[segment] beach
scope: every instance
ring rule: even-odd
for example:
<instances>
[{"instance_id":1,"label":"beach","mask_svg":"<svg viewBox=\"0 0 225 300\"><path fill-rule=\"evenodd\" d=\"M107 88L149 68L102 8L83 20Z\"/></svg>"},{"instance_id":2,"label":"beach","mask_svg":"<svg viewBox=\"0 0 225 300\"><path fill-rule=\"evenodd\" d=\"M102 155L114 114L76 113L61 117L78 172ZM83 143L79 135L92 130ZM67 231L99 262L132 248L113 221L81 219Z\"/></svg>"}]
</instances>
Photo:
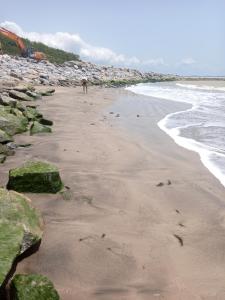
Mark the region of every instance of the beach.
<instances>
[{"instance_id":1,"label":"beach","mask_svg":"<svg viewBox=\"0 0 225 300\"><path fill-rule=\"evenodd\" d=\"M83 94L80 87L74 88L58 87L53 97L38 102L40 111L54 123L53 134L38 136L20 135L16 136L16 141L33 143L31 148L18 149L15 156L9 157L1 168L1 185L6 185L8 178L8 170L30 159L44 160L53 163L59 168L62 179L67 189L67 193L54 195L40 194L28 194L34 206L41 211L45 224L44 235L39 251L19 263L17 267L17 273L39 273L47 276L54 284L62 300L117 299L124 300L163 299L170 300L225 299L224 277L225 259L224 253L225 241L225 223L224 188L220 183L202 164L197 153L185 149L179 146L156 125L167 114L186 108L188 104L152 98L151 104L144 106L146 96L137 95L123 89L90 87L87 95Z\"/></svg>"}]
</instances>

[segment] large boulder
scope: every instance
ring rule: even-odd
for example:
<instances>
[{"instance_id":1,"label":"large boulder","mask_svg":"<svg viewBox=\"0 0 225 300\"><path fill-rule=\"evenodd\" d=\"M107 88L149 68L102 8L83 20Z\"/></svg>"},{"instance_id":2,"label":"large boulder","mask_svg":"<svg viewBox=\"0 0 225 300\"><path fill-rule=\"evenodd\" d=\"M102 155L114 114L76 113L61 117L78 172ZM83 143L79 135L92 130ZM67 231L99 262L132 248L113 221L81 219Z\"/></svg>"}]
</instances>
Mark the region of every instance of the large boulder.
<instances>
[{"instance_id":1,"label":"large boulder","mask_svg":"<svg viewBox=\"0 0 225 300\"><path fill-rule=\"evenodd\" d=\"M34 99L26 94L25 93L13 90L10 90L9 92L9 96L15 99L23 101L33 101Z\"/></svg>"},{"instance_id":2,"label":"large boulder","mask_svg":"<svg viewBox=\"0 0 225 300\"><path fill-rule=\"evenodd\" d=\"M45 162L37 161L27 161L23 166L13 169L9 171L9 180L7 186L8 189L13 190L20 192L47 193L56 193L62 189L63 185L57 167Z\"/></svg>"},{"instance_id":3,"label":"large boulder","mask_svg":"<svg viewBox=\"0 0 225 300\"><path fill-rule=\"evenodd\" d=\"M2 108L0 110L0 129L6 132L7 134L12 135L19 133L25 132L27 129L28 122L26 118L23 116L16 116L8 111Z\"/></svg>"},{"instance_id":4,"label":"large boulder","mask_svg":"<svg viewBox=\"0 0 225 300\"><path fill-rule=\"evenodd\" d=\"M60 298L51 281L45 276L37 274L32 274L26 275L19 274L15 275L11 283L11 290L12 300L59 300Z\"/></svg>"},{"instance_id":5,"label":"large boulder","mask_svg":"<svg viewBox=\"0 0 225 300\"><path fill-rule=\"evenodd\" d=\"M42 237L43 231L43 223L39 213L32 207L31 202L28 198L23 195L13 191L9 191L1 188L0 191L0 287L6 283L5 280L11 269L13 264L18 256L19 256L32 247L40 242Z\"/></svg>"},{"instance_id":6,"label":"large boulder","mask_svg":"<svg viewBox=\"0 0 225 300\"><path fill-rule=\"evenodd\" d=\"M39 133L48 133L52 132L51 128L45 125L43 125L36 121L35 120L31 126L30 131L30 135L38 134Z\"/></svg>"}]
</instances>

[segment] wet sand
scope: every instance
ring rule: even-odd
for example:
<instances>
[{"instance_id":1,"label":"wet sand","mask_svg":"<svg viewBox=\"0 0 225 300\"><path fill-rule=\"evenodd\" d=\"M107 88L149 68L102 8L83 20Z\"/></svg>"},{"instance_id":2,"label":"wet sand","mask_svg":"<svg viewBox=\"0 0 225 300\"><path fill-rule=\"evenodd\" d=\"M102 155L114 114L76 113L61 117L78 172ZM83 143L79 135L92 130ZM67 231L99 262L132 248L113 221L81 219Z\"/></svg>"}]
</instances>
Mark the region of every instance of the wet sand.
<instances>
[{"instance_id":1,"label":"wet sand","mask_svg":"<svg viewBox=\"0 0 225 300\"><path fill-rule=\"evenodd\" d=\"M151 104L144 104L147 99L143 96L138 96L121 89L111 89L91 88L88 95L82 94L80 88L59 88L54 97L48 98L40 103L40 109L46 117L54 121L53 134L41 136L17 136L18 141L33 142L33 147L18 150L15 156L9 158L1 168L1 182L3 186L7 181L8 170L31 158L50 161L58 166L65 185L70 188L66 195L28 194L35 206L41 210L45 224L44 237L39 251L22 262L18 265L17 272L40 273L48 276L53 282L60 295L62 300L87 300L91 299L116 300L139 300L164 299L168 300L225 299L224 279L225 275L225 211L224 188L208 171L201 163L197 154L186 150L176 145L173 140L157 127L156 122L169 112L175 111L184 105L180 103L152 99ZM134 105L129 107L129 101Z\"/></svg>"}]
</instances>

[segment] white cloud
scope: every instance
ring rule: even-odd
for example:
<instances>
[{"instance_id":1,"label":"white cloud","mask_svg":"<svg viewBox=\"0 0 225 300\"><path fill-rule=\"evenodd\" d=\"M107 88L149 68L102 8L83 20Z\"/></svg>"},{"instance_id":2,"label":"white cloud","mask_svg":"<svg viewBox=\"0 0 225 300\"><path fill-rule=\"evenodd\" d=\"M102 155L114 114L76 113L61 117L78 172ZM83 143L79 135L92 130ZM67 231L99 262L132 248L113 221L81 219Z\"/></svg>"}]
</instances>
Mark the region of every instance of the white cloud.
<instances>
[{"instance_id":1,"label":"white cloud","mask_svg":"<svg viewBox=\"0 0 225 300\"><path fill-rule=\"evenodd\" d=\"M150 59L142 62L143 65L150 65L154 66L161 65L166 65L163 58L157 58L155 59Z\"/></svg>"},{"instance_id":2,"label":"white cloud","mask_svg":"<svg viewBox=\"0 0 225 300\"><path fill-rule=\"evenodd\" d=\"M193 58L189 57L190 58L184 58L180 63L180 64L187 65L191 65L196 63L196 62Z\"/></svg>"},{"instance_id":3,"label":"white cloud","mask_svg":"<svg viewBox=\"0 0 225 300\"><path fill-rule=\"evenodd\" d=\"M151 59L143 61L136 57L128 57L123 54L119 54L108 48L102 47L97 47L90 44L85 41L81 38L79 34L72 34L65 32L57 32L53 34L49 33L25 32L18 24L9 21L5 21L0 24L0 26L4 27L8 29L22 37L27 38L33 41L42 42L47 45L53 47L77 53L84 59L88 59L99 62L119 65L132 66L156 66L165 64L162 58Z\"/></svg>"}]
</instances>

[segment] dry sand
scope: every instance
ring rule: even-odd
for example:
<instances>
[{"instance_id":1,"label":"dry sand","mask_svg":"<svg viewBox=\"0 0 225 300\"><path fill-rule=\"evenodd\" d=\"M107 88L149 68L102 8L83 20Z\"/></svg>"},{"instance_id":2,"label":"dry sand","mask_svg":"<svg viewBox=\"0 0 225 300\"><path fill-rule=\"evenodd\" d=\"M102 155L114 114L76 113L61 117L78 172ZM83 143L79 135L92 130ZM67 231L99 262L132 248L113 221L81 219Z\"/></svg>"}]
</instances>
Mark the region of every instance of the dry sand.
<instances>
[{"instance_id":1,"label":"dry sand","mask_svg":"<svg viewBox=\"0 0 225 300\"><path fill-rule=\"evenodd\" d=\"M52 280L60 294L62 300L88 300L93 299L112 300L167 299L165 300L225 299L225 227L224 188L208 171L201 163L197 154L186 150L178 146L163 132L156 126L156 122L166 114L179 108L181 104L153 99L144 118L139 111L141 104L137 104L137 111L131 111L119 106L129 100L136 101L146 98L118 89L91 88L88 95L81 94L81 89L59 88L54 97L48 98L40 103L40 109L46 116L54 121L54 131L51 135L37 136L18 136L17 140L33 142L33 147L20 150L1 167L1 184L6 184L8 170L31 158L45 160L56 164L59 168L64 182L70 189L66 195L40 195L28 194L35 206L41 210L45 223L44 237L39 251L23 261L18 265L17 272L34 272L46 275ZM114 110L115 114L110 114L109 110ZM120 117L115 117L116 113L120 113ZM157 186L161 181L165 185ZM135 116L140 113L140 117Z\"/></svg>"}]
</instances>

